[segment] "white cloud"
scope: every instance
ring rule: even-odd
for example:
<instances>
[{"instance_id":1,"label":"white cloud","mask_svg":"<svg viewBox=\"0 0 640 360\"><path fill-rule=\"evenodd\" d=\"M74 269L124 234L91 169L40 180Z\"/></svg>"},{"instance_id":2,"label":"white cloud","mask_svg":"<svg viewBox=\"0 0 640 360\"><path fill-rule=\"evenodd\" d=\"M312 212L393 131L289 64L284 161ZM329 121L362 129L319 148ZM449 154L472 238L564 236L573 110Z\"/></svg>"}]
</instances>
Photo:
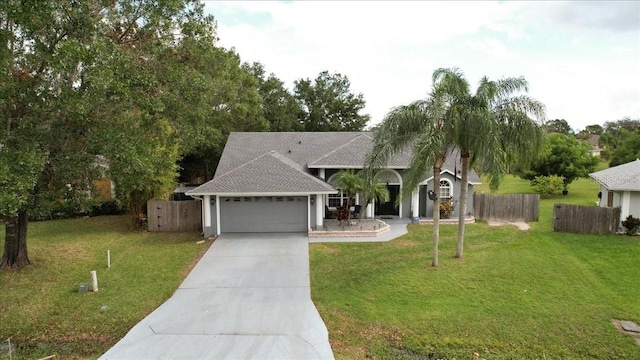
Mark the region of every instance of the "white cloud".
<instances>
[{"instance_id":1,"label":"white cloud","mask_svg":"<svg viewBox=\"0 0 640 360\"><path fill-rule=\"evenodd\" d=\"M602 3L593 4L534 2L326 2L322 1L274 2L206 2L206 9L218 19L220 44L226 47L235 47L244 61L258 61L292 88L294 79L315 78L320 71L340 72L350 78L353 91L363 93L374 122L379 122L389 109L426 96L431 84L431 73L438 67L458 67L464 71L469 81L475 85L483 75L493 78L524 76L530 83L531 95L546 103L549 118L564 118L575 128L625 117L640 118L640 24L634 27L634 14L629 15L629 5ZM582 16L584 20L567 20L566 16L573 13ZM615 19L625 24L617 27Z\"/></svg>"},{"instance_id":2,"label":"white cloud","mask_svg":"<svg viewBox=\"0 0 640 360\"><path fill-rule=\"evenodd\" d=\"M465 44L470 48L483 53L490 56L499 58L503 59L512 60L516 59L520 56L518 54L510 50L500 41L496 39L488 38L478 41L466 41Z\"/></svg>"}]
</instances>

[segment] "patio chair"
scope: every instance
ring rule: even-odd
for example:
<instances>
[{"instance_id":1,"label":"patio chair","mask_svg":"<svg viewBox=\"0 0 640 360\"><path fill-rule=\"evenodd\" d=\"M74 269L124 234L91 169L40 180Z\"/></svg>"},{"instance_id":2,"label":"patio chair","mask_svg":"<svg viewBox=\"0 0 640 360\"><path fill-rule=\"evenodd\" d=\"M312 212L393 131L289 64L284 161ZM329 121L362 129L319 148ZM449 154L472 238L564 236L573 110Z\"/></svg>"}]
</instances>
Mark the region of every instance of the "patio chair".
<instances>
[{"instance_id":1,"label":"patio chair","mask_svg":"<svg viewBox=\"0 0 640 360\"><path fill-rule=\"evenodd\" d=\"M360 214L362 207L361 205L354 205L354 209L351 214L351 219L358 219L360 218Z\"/></svg>"}]
</instances>

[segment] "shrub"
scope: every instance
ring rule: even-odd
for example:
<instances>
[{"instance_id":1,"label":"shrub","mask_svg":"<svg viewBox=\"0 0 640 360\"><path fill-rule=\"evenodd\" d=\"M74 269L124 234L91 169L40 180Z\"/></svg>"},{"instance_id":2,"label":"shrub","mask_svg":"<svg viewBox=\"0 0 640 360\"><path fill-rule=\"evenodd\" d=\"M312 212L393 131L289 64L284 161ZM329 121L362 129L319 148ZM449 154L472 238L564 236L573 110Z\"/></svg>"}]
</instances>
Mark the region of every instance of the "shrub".
<instances>
[{"instance_id":1,"label":"shrub","mask_svg":"<svg viewBox=\"0 0 640 360\"><path fill-rule=\"evenodd\" d=\"M626 220L621 222L621 223L626 229L626 234L631 236L635 234L640 228L640 220L639 218L635 218L631 215L629 215L626 219Z\"/></svg>"},{"instance_id":2,"label":"shrub","mask_svg":"<svg viewBox=\"0 0 640 360\"><path fill-rule=\"evenodd\" d=\"M447 201L449 202L441 203L439 206L440 217L443 218L449 218L450 216L454 211L454 207L451 201Z\"/></svg>"},{"instance_id":3,"label":"shrub","mask_svg":"<svg viewBox=\"0 0 640 360\"><path fill-rule=\"evenodd\" d=\"M115 199L110 201L95 203L90 206L90 209L85 209L90 205L82 206L74 202L66 201L52 205L53 204L45 205L41 204L29 210L29 221L40 221L64 219L88 216L115 215L120 215L126 213L126 209L119 204Z\"/></svg>"},{"instance_id":4,"label":"shrub","mask_svg":"<svg viewBox=\"0 0 640 360\"><path fill-rule=\"evenodd\" d=\"M116 200L112 200L108 201L92 205L91 216L112 215L120 215L125 213L126 209L119 204Z\"/></svg>"},{"instance_id":5,"label":"shrub","mask_svg":"<svg viewBox=\"0 0 640 360\"><path fill-rule=\"evenodd\" d=\"M553 175L548 176L536 176L531 182L531 186L535 192L543 196L548 196L561 193L565 187L564 182L564 177Z\"/></svg>"}]
</instances>

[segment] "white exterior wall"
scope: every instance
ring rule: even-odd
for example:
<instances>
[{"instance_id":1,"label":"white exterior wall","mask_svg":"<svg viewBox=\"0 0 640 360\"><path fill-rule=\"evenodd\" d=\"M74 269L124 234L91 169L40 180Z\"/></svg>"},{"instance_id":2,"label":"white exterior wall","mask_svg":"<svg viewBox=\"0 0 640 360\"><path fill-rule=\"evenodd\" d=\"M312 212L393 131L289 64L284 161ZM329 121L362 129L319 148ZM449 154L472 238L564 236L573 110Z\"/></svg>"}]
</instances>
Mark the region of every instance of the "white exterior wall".
<instances>
[{"instance_id":1,"label":"white exterior wall","mask_svg":"<svg viewBox=\"0 0 640 360\"><path fill-rule=\"evenodd\" d=\"M607 196L608 190L602 185L601 184L599 190L600 194L600 198L598 200L598 206L601 207L606 207L607 205Z\"/></svg>"},{"instance_id":2,"label":"white exterior wall","mask_svg":"<svg viewBox=\"0 0 640 360\"><path fill-rule=\"evenodd\" d=\"M622 220L626 219L629 215L630 213L630 209L631 203L630 205L631 197L631 192L627 191L625 191L621 193L620 200L620 205L621 209L620 218Z\"/></svg>"},{"instance_id":3,"label":"white exterior wall","mask_svg":"<svg viewBox=\"0 0 640 360\"><path fill-rule=\"evenodd\" d=\"M630 214L637 218L640 218L640 192L631 192L630 197L630 203L629 214Z\"/></svg>"}]
</instances>

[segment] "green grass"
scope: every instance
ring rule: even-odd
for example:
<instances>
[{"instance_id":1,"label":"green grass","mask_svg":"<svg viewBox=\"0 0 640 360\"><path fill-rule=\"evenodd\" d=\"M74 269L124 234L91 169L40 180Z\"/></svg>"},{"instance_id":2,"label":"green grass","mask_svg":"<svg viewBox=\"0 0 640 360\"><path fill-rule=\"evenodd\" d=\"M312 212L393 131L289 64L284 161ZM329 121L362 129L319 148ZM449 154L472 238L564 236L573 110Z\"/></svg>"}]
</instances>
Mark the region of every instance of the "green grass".
<instances>
[{"instance_id":1,"label":"green grass","mask_svg":"<svg viewBox=\"0 0 640 360\"><path fill-rule=\"evenodd\" d=\"M14 355L13 359L31 359L52 355L65 359L97 357L125 335L128 330L172 295L195 262L211 243L197 245L199 234L177 234L137 232L129 228L129 218L120 216L104 216L91 218L29 223L28 248L32 264L20 271L0 271L0 342L10 338L18 347L18 356ZM98 271L99 292L77 293L79 282L90 283L90 270ZM111 269L107 268L106 251L111 250ZM0 252L4 246L4 230L0 236ZM107 306L106 311L100 311L103 305ZM0 352L1 359L7 352Z\"/></svg>"},{"instance_id":2,"label":"green grass","mask_svg":"<svg viewBox=\"0 0 640 360\"><path fill-rule=\"evenodd\" d=\"M388 243L371 243L315 244L311 246L311 270L313 299L329 329L331 343L337 359L470 359L475 351L484 359L640 359L640 348L634 344L634 338L619 332L612 324L612 319L640 321L640 265L640 241L637 237L585 235L552 232L551 213L553 204L559 202L592 206L595 202L598 186L590 180L580 179L569 186L569 194L541 200L540 220L527 231L520 231L514 226L491 227L481 222L467 226L464 260L454 259L457 226L441 226L440 268L431 268L432 226L409 226L409 234ZM498 193L532 193L527 182L509 176Z\"/></svg>"}]
</instances>

